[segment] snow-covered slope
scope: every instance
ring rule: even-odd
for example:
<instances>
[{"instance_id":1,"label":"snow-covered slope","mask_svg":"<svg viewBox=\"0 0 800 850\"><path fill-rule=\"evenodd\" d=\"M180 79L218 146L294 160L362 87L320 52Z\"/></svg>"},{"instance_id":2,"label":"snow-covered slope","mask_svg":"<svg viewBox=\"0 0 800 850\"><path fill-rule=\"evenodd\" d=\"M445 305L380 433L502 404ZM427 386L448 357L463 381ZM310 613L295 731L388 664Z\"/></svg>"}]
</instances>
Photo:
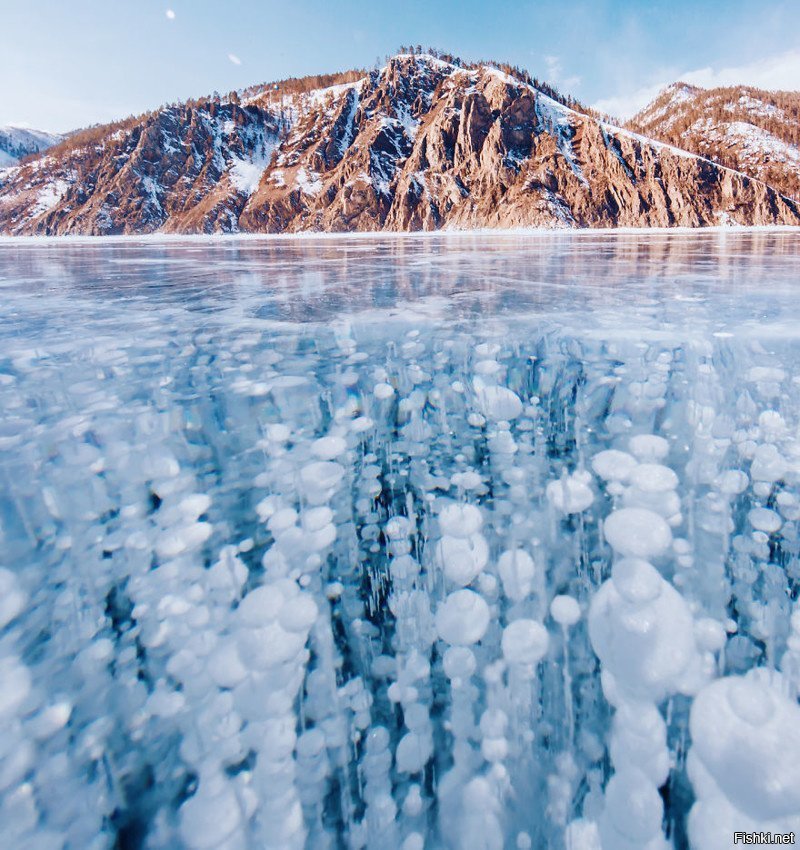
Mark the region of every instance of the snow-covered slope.
<instances>
[{"instance_id":1,"label":"snow-covered slope","mask_svg":"<svg viewBox=\"0 0 800 850\"><path fill-rule=\"evenodd\" d=\"M41 152L63 140L63 135L43 131L29 128L13 126L0 126L0 168L16 165L25 156Z\"/></svg>"},{"instance_id":2,"label":"snow-covered slope","mask_svg":"<svg viewBox=\"0 0 800 850\"><path fill-rule=\"evenodd\" d=\"M770 92L744 86L724 88L704 89L679 82L668 87L630 122L631 128L641 133L685 148L766 182L785 194L800 199L800 92Z\"/></svg>"}]
</instances>

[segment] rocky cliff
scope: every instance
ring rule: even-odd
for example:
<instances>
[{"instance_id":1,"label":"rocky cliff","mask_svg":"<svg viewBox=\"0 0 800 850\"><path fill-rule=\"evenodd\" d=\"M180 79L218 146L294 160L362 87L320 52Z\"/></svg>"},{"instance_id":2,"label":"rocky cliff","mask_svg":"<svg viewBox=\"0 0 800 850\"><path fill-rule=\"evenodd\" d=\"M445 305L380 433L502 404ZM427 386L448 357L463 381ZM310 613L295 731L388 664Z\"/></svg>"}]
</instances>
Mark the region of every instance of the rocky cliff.
<instances>
[{"instance_id":1,"label":"rocky cliff","mask_svg":"<svg viewBox=\"0 0 800 850\"><path fill-rule=\"evenodd\" d=\"M247 97L215 98L167 108L110 127L76 135L29 163L0 172L0 232L15 234L67 234L352 231L433 230L443 228L520 227L700 226L718 224L800 224L799 204L759 180L569 108L528 83L488 66L465 67L428 56L399 55L359 80L304 93L283 94L270 87L248 91Z\"/></svg>"}]
</instances>

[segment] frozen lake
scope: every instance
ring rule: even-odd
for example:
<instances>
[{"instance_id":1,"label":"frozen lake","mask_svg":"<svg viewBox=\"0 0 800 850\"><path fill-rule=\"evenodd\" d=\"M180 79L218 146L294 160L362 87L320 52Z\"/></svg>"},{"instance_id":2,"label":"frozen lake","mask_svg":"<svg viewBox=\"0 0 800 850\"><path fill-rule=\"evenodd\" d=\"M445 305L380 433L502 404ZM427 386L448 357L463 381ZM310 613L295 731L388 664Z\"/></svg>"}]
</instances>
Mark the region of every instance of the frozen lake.
<instances>
[{"instance_id":1,"label":"frozen lake","mask_svg":"<svg viewBox=\"0 0 800 850\"><path fill-rule=\"evenodd\" d=\"M0 847L16 850L654 850L728 850L735 831L800 831L800 353L800 234L788 231L713 231L697 233L514 234L371 238L0 241Z\"/></svg>"}]
</instances>

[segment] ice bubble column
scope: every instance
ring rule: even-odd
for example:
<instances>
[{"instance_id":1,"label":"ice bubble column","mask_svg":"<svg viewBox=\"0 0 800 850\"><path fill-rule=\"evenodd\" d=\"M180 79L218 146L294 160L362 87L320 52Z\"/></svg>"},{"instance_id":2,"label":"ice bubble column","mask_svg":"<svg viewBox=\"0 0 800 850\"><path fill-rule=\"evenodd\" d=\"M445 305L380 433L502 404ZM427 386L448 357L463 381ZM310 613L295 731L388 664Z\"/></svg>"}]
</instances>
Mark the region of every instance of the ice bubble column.
<instances>
[{"instance_id":1,"label":"ice bubble column","mask_svg":"<svg viewBox=\"0 0 800 850\"><path fill-rule=\"evenodd\" d=\"M550 614L554 621L560 625L561 629L563 656L562 660L563 670L564 702L566 715L567 733L567 745L571 750L574 739L575 716L572 689L572 680L570 668L570 657L568 633L570 628L576 625L581 618L581 612L580 607L576 599L569 595L561 594L554 597L550 606Z\"/></svg>"},{"instance_id":2,"label":"ice bubble column","mask_svg":"<svg viewBox=\"0 0 800 850\"><path fill-rule=\"evenodd\" d=\"M473 413L473 422L488 422L487 441L492 467L497 474L510 469L513 463L518 447L511 430L511 423L522 415L524 407L522 401L515 391L498 383L498 378L502 375L503 369L502 365L492 358L500 352L500 346L496 344L480 343L475 350L477 357L474 367L473 387L475 396L476 405L480 413Z\"/></svg>"},{"instance_id":3,"label":"ice bubble column","mask_svg":"<svg viewBox=\"0 0 800 850\"><path fill-rule=\"evenodd\" d=\"M696 801L689 814L688 829L692 850L729 850L734 831L786 833L793 831L800 838L800 709L795 700L786 696L786 685L780 673L757 667L743 676L729 676L712 682L697 695L691 708L690 727L693 742L687 761L687 769L695 791Z\"/></svg>"},{"instance_id":4,"label":"ice bubble column","mask_svg":"<svg viewBox=\"0 0 800 850\"><path fill-rule=\"evenodd\" d=\"M238 850L250 844L250 818L257 809L259 818L255 827L260 845L269 848L302 848L305 838L301 808L294 782L294 752L297 720L293 705L303 680L308 653L304 646L318 612L314 601L292 581L283 577L255 588L244 597L228 627L231 636L217 645L209 658L206 675L224 690L213 692L207 697L198 699L196 725L184 742L184 755L198 766L199 782L197 792L180 808L181 835L188 848ZM237 783L232 782L221 768L241 758L250 749L255 755L253 774L241 774ZM186 682L192 694L195 682Z\"/></svg>"},{"instance_id":5,"label":"ice bubble column","mask_svg":"<svg viewBox=\"0 0 800 850\"><path fill-rule=\"evenodd\" d=\"M667 778L669 767L666 725L657 704L675 691L690 690L702 662L694 641L694 623L688 604L647 559L663 557L669 550L673 535L663 514L673 511L662 496L678 483L673 472L663 465L642 463L630 470L627 506L612 512L604 523L604 534L615 555L611 576L592 599L589 614L589 633L592 646L602 663L602 684L607 699L616 708L609 749L615 771L606 789L604 810L599 822L599 832L604 850L667 847L661 828L663 805L658 790Z\"/></svg>"},{"instance_id":6,"label":"ice bubble column","mask_svg":"<svg viewBox=\"0 0 800 850\"><path fill-rule=\"evenodd\" d=\"M686 663L679 648L677 670L673 670L667 659L672 625L692 629L691 617L684 623L670 615L669 602L677 603L674 597L660 607L656 605L666 584L649 563L632 559L624 559L616 563L611 577L600 589L592 601L589 616L589 628L592 645L603 665L602 678L606 698L616 709L612 726L610 752L615 772L606 789L604 810L599 824L603 850L666 847L661 831L662 803L657 789L667 778L669 762L666 740L666 725L655 704L673 684L672 675L680 675ZM628 819L624 799L634 788L636 792L636 812L639 819ZM648 634L660 617L662 621L655 634Z\"/></svg>"},{"instance_id":7,"label":"ice bubble column","mask_svg":"<svg viewBox=\"0 0 800 850\"><path fill-rule=\"evenodd\" d=\"M487 563L489 551L486 540L480 532L483 521L479 509L473 505L460 505L455 503L446 506L440 515L439 522L443 532L436 549L437 560L447 579L451 584L460 587L468 586L480 575Z\"/></svg>"},{"instance_id":8,"label":"ice bubble column","mask_svg":"<svg viewBox=\"0 0 800 850\"><path fill-rule=\"evenodd\" d=\"M437 789L440 831L443 836L456 836L460 820L462 791L464 787L480 764L480 754L473 748L472 741L476 735L475 708L478 692L472 681L477 665L475 655L471 648L464 646L450 646L444 651L443 661L444 673L450 682L451 694L449 718L450 730L453 737L453 767L441 777Z\"/></svg>"},{"instance_id":9,"label":"ice bubble column","mask_svg":"<svg viewBox=\"0 0 800 850\"><path fill-rule=\"evenodd\" d=\"M326 747L325 736L319 728L313 728L301 734L298 738L296 747L297 759L297 782L298 792L303 809L305 822L309 828L308 841L310 845L324 847L329 838L325 832L322 820L327 781L330 771L330 767Z\"/></svg>"},{"instance_id":10,"label":"ice bubble column","mask_svg":"<svg viewBox=\"0 0 800 850\"><path fill-rule=\"evenodd\" d=\"M23 723L27 702L30 698L32 683L30 670L13 650L10 639L6 638L0 644L0 727L4 730L0 740L0 841L7 847L24 846L30 841L49 849L57 850L63 846L64 836L53 830L39 828L41 814L34 784L21 781L34 766L36 755L34 742L25 734ZM26 599L14 575L8 570L0 569L0 587L4 593L3 606L0 610L0 628L11 623L24 608Z\"/></svg>"},{"instance_id":11,"label":"ice bubble column","mask_svg":"<svg viewBox=\"0 0 800 850\"><path fill-rule=\"evenodd\" d=\"M688 352L688 364L691 368L691 397L686 403L685 415L691 438L691 454L686 464L685 475L691 483L692 500L687 507L693 516L692 552L679 553L674 583L702 606L707 615L724 622L731 591L730 582L726 573L726 561L735 524L732 515L732 503L747 485L747 477L741 470L724 467L738 464L739 460L732 451L735 446L734 420L726 384L735 385L736 379L731 375L723 376L724 360L716 356L710 343L697 341Z\"/></svg>"},{"instance_id":12,"label":"ice bubble column","mask_svg":"<svg viewBox=\"0 0 800 850\"><path fill-rule=\"evenodd\" d=\"M217 562L205 570L196 553L211 532L196 520L209 508L211 500L203 494L187 492L193 479L174 475L166 481L152 484L161 494L161 506L155 518L161 529L155 539L158 568L138 571L130 579L127 590L134 605L132 613L140 627L140 641L154 686L141 709L135 714L132 734L141 734L142 717L154 730L176 728L181 732L180 756L199 778L198 790L180 811L180 832L188 847L239 848L245 843L246 791L242 776L233 781L224 771L246 755L239 735L242 723L229 689L246 674L230 640L218 638L228 631L231 606L238 597L248 572L236 555L237 547L224 547ZM183 533L200 525L203 534ZM171 680L180 684L180 691L169 684ZM213 821L204 828L206 815Z\"/></svg>"},{"instance_id":13,"label":"ice bubble column","mask_svg":"<svg viewBox=\"0 0 800 850\"><path fill-rule=\"evenodd\" d=\"M111 845L110 831L104 830L104 820L121 798L103 782L94 781L81 759L84 740L78 740L70 721L73 714L73 703L81 678L73 657L59 670L65 656L34 662L25 651L25 632L36 619L35 605L14 573L0 567L0 596L3 600L2 627L0 631L0 809L0 847L85 848L89 850L104 850ZM60 674L63 689L57 699L41 687L43 668L53 678ZM59 620L51 623L52 633L66 643L69 632ZM105 683L100 676L90 683L101 701ZM26 574L29 585L35 587L40 582Z\"/></svg>"},{"instance_id":14,"label":"ice bubble column","mask_svg":"<svg viewBox=\"0 0 800 850\"><path fill-rule=\"evenodd\" d=\"M433 728L430 715L430 656L434 635L428 595L417 586L421 566L411 555L410 535L414 529L414 523L406 517L396 516L387 522L385 530L391 562L392 592L389 599L389 606L396 619L393 645L396 655L396 677L387 690L391 702L401 707L405 728L396 746L395 757L397 771L402 775L420 778L433 754ZM416 809L426 807L431 802L422 796L421 785L415 784L418 806L404 804L402 821L399 826L405 841L415 830L418 821ZM481 521L480 514L474 509L476 516L470 513L470 531L475 537ZM461 517L459 513L453 516L451 525L462 527ZM453 536L446 538L457 543L465 539Z\"/></svg>"},{"instance_id":15,"label":"ice bubble column","mask_svg":"<svg viewBox=\"0 0 800 850\"><path fill-rule=\"evenodd\" d=\"M787 642L787 647L781 661L781 669L791 694L797 697L800 693L800 602L796 602L791 617L791 630Z\"/></svg>"},{"instance_id":16,"label":"ice bubble column","mask_svg":"<svg viewBox=\"0 0 800 850\"><path fill-rule=\"evenodd\" d=\"M174 718L183 732L180 755L198 774L198 787L196 792L180 809L180 833L188 846L237 850L247 844L247 820L252 813L254 799L244 774L233 779L226 774L225 768L240 761L247 752L241 736L242 718L235 708L235 698L229 689L244 679L246 670L232 638L217 639L218 632L229 627L230 605L240 594L247 572L232 547L224 547L217 562L208 570L194 576L188 565L182 565L176 573L197 578L184 597L167 595L156 610L169 624L169 630L162 634L174 652L167 665L170 676L183 684L182 692L170 692L161 680L145 706L154 717ZM140 602L137 612L143 616L148 612Z\"/></svg>"},{"instance_id":17,"label":"ice bubble column","mask_svg":"<svg viewBox=\"0 0 800 850\"><path fill-rule=\"evenodd\" d=\"M306 835L295 777L296 768L294 755L297 722L295 702L302 684L309 655L306 645L310 630L317 620L318 610L313 598L287 578L256 588L245 596L239 609L243 619L238 645L249 675L234 691L239 711L248 719L251 732L249 743L256 753L256 762L253 772L253 786L258 796L257 835L261 847L277 850L300 850L304 845Z\"/></svg>"},{"instance_id":18,"label":"ice bubble column","mask_svg":"<svg viewBox=\"0 0 800 850\"><path fill-rule=\"evenodd\" d=\"M296 648L304 646L308 638L316 662L307 677L302 722L315 726L300 737L298 745L299 773L297 777L312 842L324 842L322 816L329 775L334 771L341 791L342 818L350 827L353 809L346 777L352 747L357 745L361 731L369 726L370 694L364 691L363 682L358 676L337 688L338 654L332 630L330 606L324 594L335 600L348 591L337 580L326 587L328 558L331 548L339 542L336 520L343 499L338 496L349 467L348 441L340 424L334 423L325 435L311 441L304 439L302 427L279 432L277 424L267 430L272 442L283 442L291 435L295 446L272 445L269 467L257 480L273 491L258 504L257 510L274 540L262 559L269 588L296 588L295 579L304 589L292 604L295 612L281 611L278 624L298 640ZM277 785L291 786L295 771L287 754L275 753L276 758L257 759L253 782L262 777L264 790ZM280 659L264 679L262 700L266 701L272 687L282 687L291 674L285 659ZM270 806L286 811L295 806L293 800L276 793L260 825L264 835L271 831ZM300 676L291 675L291 693L298 693L307 657L305 649L290 665ZM294 711L285 714L282 723L294 733ZM301 842L302 829L285 840ZM302 818L297 808L297 821L302 828ZM311 779L304 774L306 766L311 772ZM280 845L279 834L271 839ZM345 340L348 350L353 341Z\"/></svg>"},{"instance_id":19,"label":"ice bubble column","mask_svg":"<svg viewBox=\"0 0 800 850\"><path fill-rule=\"evenodd\" d=\"M393 850L398 846L397 807L393 798L391 776L392 756L390 748L390 738L388 730L382 726L375 726L369 730L365 743L364 756L360 769L364 786L363 796L366 803L366 810L358 846L384 846L389 850Z\"/></svg>"},{"instance_id":20,"label":"ice bubble column","mask_svg":"<svg viewBox=\"0 0 800 850\"><path fill-rule=\"evenodd\" d=\"M536 728L542 712L541 685L538 670L550 647L550 636L540 621L518 616L504 627L500 641L503 661L488 666L485 673L488 688L487 701L489 708L481 718L482 750L487 761L494 762L489 775L495 780L497 798L513 789L526 788L528 794L538 785L538 778L543 766L534 754L537 746ZM509 762L509 773L500 761L511 750ZM502 687L504 671L506 675L506 685Z\"/></svg>"}]
</instances>

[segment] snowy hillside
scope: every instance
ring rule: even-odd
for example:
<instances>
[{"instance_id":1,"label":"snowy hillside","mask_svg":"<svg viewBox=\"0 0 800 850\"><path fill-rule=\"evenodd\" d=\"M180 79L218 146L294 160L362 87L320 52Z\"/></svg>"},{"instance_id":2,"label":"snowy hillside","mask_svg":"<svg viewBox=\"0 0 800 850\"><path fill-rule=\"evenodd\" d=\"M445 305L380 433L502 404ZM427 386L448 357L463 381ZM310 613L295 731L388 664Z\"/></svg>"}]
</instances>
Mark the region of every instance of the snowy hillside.
<instances>
[{"instance_id":1,"label":"snowy hillside","mask_svg":"<svg viewBox=\"0 0 800 850\"><path fill-rule=\"evenodd\" d=\"M680 146L765 182L793 198L800 198L800 94L795 92L769 92L743 86L726 88L704 89L679 82L668 87L630 122L629 126L637 132Z\"/></svg>"},{"instance_id":2,"label":"snowy hillside","mask_svg":"<svg viewBox=\"0 0 800 850\"><path fill-rule=\"evenodd\" d=\"M63 140L64 136L30 128L11 126L0 126L0 168L16 165L20 160L26 156L44 151Z\"/></svg>"}]
</instances>

